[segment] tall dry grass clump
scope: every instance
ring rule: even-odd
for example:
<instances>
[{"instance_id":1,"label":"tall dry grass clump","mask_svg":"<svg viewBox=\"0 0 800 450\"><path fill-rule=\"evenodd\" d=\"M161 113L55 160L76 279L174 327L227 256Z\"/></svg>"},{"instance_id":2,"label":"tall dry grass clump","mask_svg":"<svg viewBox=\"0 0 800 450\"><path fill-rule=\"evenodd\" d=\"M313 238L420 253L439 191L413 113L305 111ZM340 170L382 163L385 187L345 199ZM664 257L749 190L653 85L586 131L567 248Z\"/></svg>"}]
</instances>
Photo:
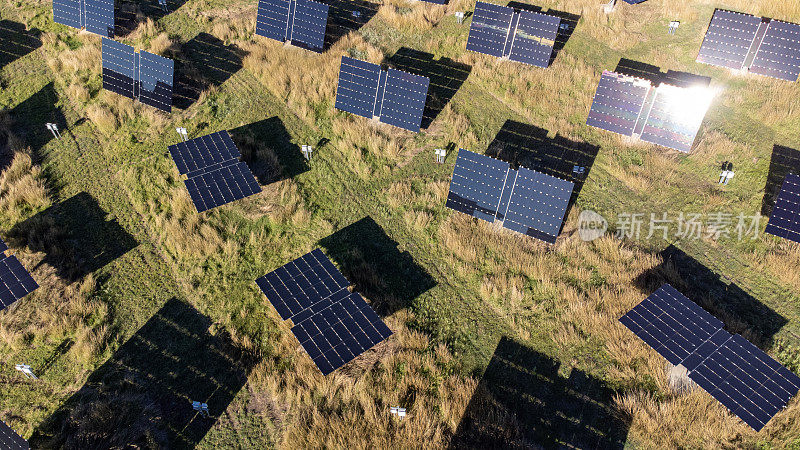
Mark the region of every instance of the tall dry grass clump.
<instances>
[{"instance_id":1,"label":"tall dry grass clump","mask_svg":"<svg viewBox=\"0 0 800 450\"><path fill-rule=\"evenodd\" d=\"M87 116L103 135L109 136L115 132L118 126L118 121L116 116L106 107L96 104L92 104L87 107L86 112Z\"/></svg>"},{"instance_id":2,"label":"tall dry grass clump","mask_svg":"<svg viewBox=\"0 0 800 450\"><path fill-rule=\"evenodd\" d=\"M45 184L45 180L40 168L33 164L30 154L25 152L16 152L9 166L0 176L0 209L6 218L14 222L18 221L32 212L42 210L51 204Z\"/></svg>"}]
</instances>

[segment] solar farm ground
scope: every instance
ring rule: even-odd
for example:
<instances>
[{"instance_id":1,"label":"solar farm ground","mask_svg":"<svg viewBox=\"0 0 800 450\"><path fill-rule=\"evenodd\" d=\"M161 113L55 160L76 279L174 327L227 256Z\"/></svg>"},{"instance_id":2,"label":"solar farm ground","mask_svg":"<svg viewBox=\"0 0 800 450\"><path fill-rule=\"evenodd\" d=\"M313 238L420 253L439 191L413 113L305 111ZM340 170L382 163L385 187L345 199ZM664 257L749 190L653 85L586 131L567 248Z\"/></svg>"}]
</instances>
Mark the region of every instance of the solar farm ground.
<instances>
[{"instance_id":1,"label":"solar farm ground","mask_svg":"<svg viewBox=\"0 0 800 450\"><path fill-rule=\"evenodd\" d=\"M775 156L800 147L800 84L736 74L694 61L715 6L800 23L800 5L769 0L651 0L604 15L596 0L542 1L537 4L582 16L549 70L529 67L464 50L469 22L459 26L451 13L472 10L474 2L455 0L446 6L400 0L359 4L363 26L354 22L347 2L332 2L328 49L320 55L254 36L256 1L178 0L165 15L154 1L120 3L121 41L176 60L175 108L170 116L101 89L99 37L54 24L49 0L0 4L0 140L5 168L0 176L0 234L42 287L0 315L0 417L38 447L83 448L114 446L227 448L304 447L436 447L570 445L581 447L778 447L800 445L800 401L796 398L757 434L699 388L679 394L669 388L666 362L617 321L666 280L792 370L800 372L800 248L770 235L739 241L737 237L622 239L609 236L587 243L577 236L579 211L590 208L605 217L613 230L624 213L643 213L645 237L650 213L755 214L769 207L780 164ZM456 152L451 150L444 165L433 165L433 149L451 144L482 153L514 122L547 154L556 142L583 142L597 154L557 244L549 246L444 208ZM389 340L326 378L321 375L255 285L254 279L317 247L321 247L395 332ZM717 93L691 154L685 155L584 125L602 69L613 70L622 57L712 77ZM341 54L377 63L428 52L445 63L414 62L423 70L451 65L454 79L433 72L434 121L417 135L333 109ZM228 129L264 189L261 194L197 215L166 148L179 140L174 127L185 126L192 137ZM725 188L717 186L720 164L731 160L737 176ZM29 363L41 380L25 382L12 366ZM201 418L190 410L192 400L208 402L211 418ZM409 415L400 422L387 414L390 406L406 407ZM315 145L312 162L302 162L299 145ZM52 139L43 123L58 122L63 139ZM682 21L674 37L667 34L668 20Z\"/></svg>"}]
</instances>

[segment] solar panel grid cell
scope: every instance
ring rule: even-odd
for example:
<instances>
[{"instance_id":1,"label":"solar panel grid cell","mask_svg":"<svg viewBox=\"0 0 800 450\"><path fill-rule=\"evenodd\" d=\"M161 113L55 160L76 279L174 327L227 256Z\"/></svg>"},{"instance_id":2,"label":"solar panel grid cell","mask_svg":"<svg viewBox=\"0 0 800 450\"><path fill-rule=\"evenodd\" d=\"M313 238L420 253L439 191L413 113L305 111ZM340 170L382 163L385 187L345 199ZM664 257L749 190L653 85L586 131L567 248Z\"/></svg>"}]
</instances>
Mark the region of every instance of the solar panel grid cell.
<instances>
[{"instance_id":1,"label":"solar panel grid cell","mask_svg":"<svg viewBox=\"0 0 800 450\"><path fill-rule=\"evenodd\" d=\"M382 99L382 107L380 111L380 121L401 128L416 132L420 130L429 84L428 78L389 68L387 73L385 90Z\"/></svg>"},{"instance_id":2,"label":"solar panel grid cell","mask_svg":"<svg viewBox=\"0 0 800 450\"><path fill-rule=\"evenodd\" d=\"M172 102L173 84L174 64L173 60L156 55L145 51L140 51L138 61L139 61L138 76L139 80L136 84L139 101L147 105L152 106L167 112L171 112Z\"/></svg>"},{"instance_id":3,"label":"solar panel grid cell","mask_svg":"<svg viewBox=\"0 0 800 450\"><path fill-rule=\"evenodd\" d=\"M777 198L767 225L764 232L796 242L800 242L800 176L793 173L788 173L785 178Z\"/></svg>"},{"instance_id":4,"label":"solar panel grid cell","mask_svg":"<svg viewBox=\"0 0 800 450\"><path fill-rule=\"evenodd\" d=\"M28 442L20 436L10 427L2 421L0 421L0 448L7 450L27 450L30 448Z\"/></svg>"},{"instance_id":5,"label":"solar panel grid cell","mask_svg":"<svg viewBox=\"0 0 800 450\"><path fill-rule=\"evenodd\" d=\"M82 28L81 11L81 0L53 0L53 12L54 22L76 28Z\"/></svg>"},{"instance_id":6,"label":"solar panel grid cell","mask_svg":"<svg viewBox=\"0 0 800 450\"><path fill-rule=\"evenodd\" d=\"M511 29L511 25L514 12L513 8L478 1L476 4L469 32L466 49L472 51L487 54L492 56L501 57L505 56L504 51Z\"/></svg>"},{"instance_id":7,"label":"solar panel grid cell","mask_svg":"<svg viewBox=\"0 0 800 450\"><path fill-rule=\"evenodd\" d=\"M260 0L258 6L256 24L256 33L257 35L283 42L288 39L288 35L290 0Z\"/></svg>"},{"instance_id":8,"label":"solar panel grid cell","mask_svg":"<svg viewBox=\"0 0 800 450\"><path fill-rule=\"evenodd\" d=\"M294 15L291 21L291 40L300 42L318 50L323 49L329 9L329 6L312 0L296 0Z\"/></svg>"},{"instance_id":9,"label":"solar panel grid cell","mask_svg":"<svg viewBox=\"0 0 800 450\"><path fill-rule=\"evenodd\" d=\"M687 94L692 92L682 88L666 85L662 85L657 88L655 100L648 116L641 135L642 140L684 152L690 151L705 114L705 109L699 115L699 106L687 99Z\"/></svg>"},{"instance_id":10,"label":"solar panel grid cell","mask_svg":"<svg viewBox=\"0 0 800 450\"><path fill-rule=\"evenodd\" d=\"M621 75L608 71L603 71L587 120L587 125L593 126L627 136L632 135L650 86L648 82L634 78Z\"/></svg>"},{"instance_id":11,"label":"solar panel grid cell","mask_svg":"<svg viewBox=\"0 0 800 450\"><path fill-rule=\"evenodd\" d=\"M776 20L771 20L752 64L749 70L755 73L794 82L800 74L800 25Z\"/></svg>"},{"instance_id":12,"label":"solar panel grid cell","mask_svg":"<svg viewBox=\"0 0 800 450\"><path fill-rule=\"evenodd\" d=\"M133 99L134 94L135 63L134 58L135 52L133 47L123 44L107 38L102 38L102 51L101 55L102 61L103 88L110 91L124 96Z\"/></svg>"},{"instance_id":13,"label":"solar panel grid cell","mask_svg":"<svg viewBox=\"0 0 800 450\"><path fill-rule=\"evenodd\" d=\"M450 208L486 221L493 222L497 214L497 209L509 168L508 164L496 159L465 150L460 148L452 178L446 206Z\"/></svg>"},{"instance_id":14,"label":"solar panel grid cell","mask_svg":"<svg viewBox=\"0 0 800 450\"><path fill-rule=\"evenodd\" d=\"M339 78L335 103L335 108L364 117L372 118L375 107L376 98L381 70L378 65L343 56L341 62Z\"/></svg>"},{"instance_id":15,"label":"solar panel grid cell","mask_svg":"<svg viewBox=\"0 0 800 450\"><path fill-rule=\"evenodd\" d=\"M746 14L717 9L714 13L696 61L708 64L726 67L737 70L742 69L761 22L761 18Z\"/></svg>"},{"instance_id":16,"label":"solar panel grid cell","mask_svg":"<svg viewBox=\"0 0 800 450\"><path fill-rule=\"evenodd\" d=\"M508 59L544 68L549 66L561 20L557 17L530 11L519 11L519 19Z\"/></svg>"},{"instance_id":17,"label":"solar panel grid cell","mask_svg":"<svg viewBox=\"0 0 800 450\"><path fill-rule=\"evenodd\" d=\"M85 5L85 21L84 26L87 31L106 37L114 37L114 0L83 0Z\"/></svg>"},{"instance_id":18,"label":"solar panel grid cell","mask_svg":"<svg viewBox=\"0 0 800 450\"><path fill-rule=\"evenodd\" d=\"M7 308L14 303L39 287L28 272L22 265L14 255L0 259L0 310Z\"/></svg>"},{"instance_id":19,"label":"solar panel grid cell","mask_svg":"<svg viewBox=\"0 0 800 450\"><path fill-rule=\"evenodd\" d=\"M503 226L511 230L549 242L554 243L559 233L574 185L570 182L522 167L519 167L513 189L504 219Z\"/></svg>"}]
</instances>

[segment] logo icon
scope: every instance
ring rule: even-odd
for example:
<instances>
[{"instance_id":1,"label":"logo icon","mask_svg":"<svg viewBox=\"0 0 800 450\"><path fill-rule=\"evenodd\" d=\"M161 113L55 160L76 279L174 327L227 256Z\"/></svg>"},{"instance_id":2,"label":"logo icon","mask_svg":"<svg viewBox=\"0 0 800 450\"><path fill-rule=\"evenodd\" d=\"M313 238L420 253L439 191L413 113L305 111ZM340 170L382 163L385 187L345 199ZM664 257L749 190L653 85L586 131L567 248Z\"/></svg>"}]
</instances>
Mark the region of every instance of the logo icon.
<instances>
[{"instance_id":1,"label":"logo icon","mask_svg":"<svg viewBox=\"0 0 800 450\"><path fill-rule=\"evenodd\" d=\"M579 236L583 241L588 242L592 241L601 237L605 234L608 228L608 223L605 218L596 212L591 210L583 210L580 214L578 220L578 232Z\"/></svg>"}]
</instances>

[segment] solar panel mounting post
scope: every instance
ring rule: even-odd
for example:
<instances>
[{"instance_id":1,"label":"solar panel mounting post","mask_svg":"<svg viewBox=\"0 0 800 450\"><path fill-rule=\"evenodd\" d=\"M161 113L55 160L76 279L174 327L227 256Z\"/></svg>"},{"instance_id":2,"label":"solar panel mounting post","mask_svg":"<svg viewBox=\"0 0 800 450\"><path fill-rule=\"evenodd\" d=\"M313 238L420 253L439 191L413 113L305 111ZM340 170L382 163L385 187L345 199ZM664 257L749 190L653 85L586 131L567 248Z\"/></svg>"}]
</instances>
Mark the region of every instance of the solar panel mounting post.
<instances>
[{"instance_id":1,"label":"solar panel mounting post","mask_svg":"<svg viewBox=\"0 0 800 450\"><path fill-rule=\"evenodd\" d=\"M313 152L313 148L309 145L302 145L301 150L306 161L310 161Z\"/></svg>"},{"instance_id":2,"label":"solar panel mounting post","mask_svg":"<svg viewBox=\"0 0 800 450\"><path fill-rule=\"evenodd\" d=\"M61 137L60 133L56 124L54 123L46 123L46 128L53 134L56 139L60 139Z\"/></svg>"},{"instance_id":3,"label":"solar panel mounting post","mask_svg":"<svg viewBox=\"0 0 800 450\"><path fill-rule=\"evenodd\" d=\"M454 15L456 18L458 24L463 24L463 22L465 18L465 13L460 11L459 12L455 12Z\"/></svg>"},{"instance_id":4,"label":"solar panel mounting post","mask_svg":"<svg viewBox=\"0 0 800 450\"><path fill-rule=\"evenodd\" d=\"M178 133L181 137L184 142L186 142L188 139L188 134L186 128L180 127L176 127L177 134Z\"/></svg>"}]
</instances>

